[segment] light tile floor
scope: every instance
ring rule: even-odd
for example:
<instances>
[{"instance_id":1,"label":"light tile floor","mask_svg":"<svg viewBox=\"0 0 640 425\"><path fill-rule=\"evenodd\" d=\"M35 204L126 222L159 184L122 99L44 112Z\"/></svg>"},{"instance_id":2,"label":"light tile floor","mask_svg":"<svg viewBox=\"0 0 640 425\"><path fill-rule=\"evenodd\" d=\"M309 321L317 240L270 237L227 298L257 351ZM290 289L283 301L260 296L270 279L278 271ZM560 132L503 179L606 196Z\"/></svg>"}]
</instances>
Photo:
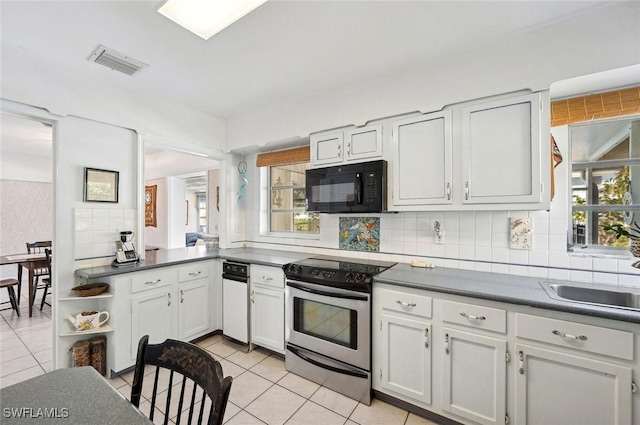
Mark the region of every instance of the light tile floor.
<instances>
[{"instance_id":1,"label":"light tile floor","mask_svg":"<svg viewBox=\"0 0 640 425\"><path fill-rule=\"evenodd\" d=\"M237 350L226 342L219 334L197 342L221 362L225 375L232 375L234 379L225 415L225 423L230 425L273 424L302 425L350 425L359 424L376 425L435 425L435 423L376 399L368 406L286 371L284 365L283 357L259 348L247 353ZM0 387L4 387L50 371L52 358L51 308L46 305L42 312L36 307L32 318L28 317L27 302L23 295L20 318L11 310L0 311ZM107 380L125 397L130 397L133 372ZM150 402L144 397L139 408L148 415ZM153 422L162 423L163 413L158 410ZM148 396L151 388L143 388L143 396ZM0 301L6 301L6 294L0 294ZM153 381L149 378L145 383Z\"/></svg>"}]
</instances>

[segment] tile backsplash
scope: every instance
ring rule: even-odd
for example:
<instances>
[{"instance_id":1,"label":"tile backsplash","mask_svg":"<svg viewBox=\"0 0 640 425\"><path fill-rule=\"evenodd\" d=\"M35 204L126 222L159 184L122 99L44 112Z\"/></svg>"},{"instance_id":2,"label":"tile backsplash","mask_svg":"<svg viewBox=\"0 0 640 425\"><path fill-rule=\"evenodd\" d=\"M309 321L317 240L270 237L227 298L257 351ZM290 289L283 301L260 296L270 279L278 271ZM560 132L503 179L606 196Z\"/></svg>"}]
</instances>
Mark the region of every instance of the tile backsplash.
<instances>
[{"instance_id":1,"label":"tile backsplash","mask_svg":"<svg viewBox=\"0 0 640 425\"><path fill-rule=\"evenodd\" d=\"M119 234L121 231L134 230L135 228L137 214L135 209L108 208L76 208L74 211L74 238L75 260L115 256L115 241L119 240ZM136 243L135 236L133 240L134 246Z\"/></svg>"}]
</instances>

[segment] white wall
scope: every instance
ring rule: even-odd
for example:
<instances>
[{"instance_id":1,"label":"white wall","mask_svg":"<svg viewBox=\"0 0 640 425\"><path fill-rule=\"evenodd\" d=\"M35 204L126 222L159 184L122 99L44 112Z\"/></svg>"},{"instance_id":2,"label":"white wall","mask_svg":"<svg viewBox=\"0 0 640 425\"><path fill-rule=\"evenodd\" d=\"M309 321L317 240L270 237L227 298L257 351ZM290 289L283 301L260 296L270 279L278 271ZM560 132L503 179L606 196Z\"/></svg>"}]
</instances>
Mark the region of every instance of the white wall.
<instances>
[{"instance_id":1,"label":"white wall","mask_svg":"<svg viewBox=\"0 0 640 425\"><path fill-rule=\"evenodd\" d=\"M544 26L512 35L481 46L475 46L464 55L443 57L411 69L394 70L392 62L388 74L284 104L279 104L232 118L228 121L227 150L231 151L294 139L307 137L310 133L352 124L361 125L370 120L416 111L431 112L451 104L492 95L525 89L538 90L548 89L553 82L640 63L640 50L637 45L640 38L640 2L620 2ZM427 44L430 40L415 40Z\"/></svg>"},{"instance_id":2,"label":"white wall","mask_svg":"<svg viewBox=\"0 0 640 425\"><path fill-rule=\"evenodd\" d=\"M44 182L51 183L53 179L52 175L53 165L53 161L51 156L44 156L27 154L12 152L3 152L0 156L0 179L11 180L37 182Z\"/></svg>"}]
</instances>

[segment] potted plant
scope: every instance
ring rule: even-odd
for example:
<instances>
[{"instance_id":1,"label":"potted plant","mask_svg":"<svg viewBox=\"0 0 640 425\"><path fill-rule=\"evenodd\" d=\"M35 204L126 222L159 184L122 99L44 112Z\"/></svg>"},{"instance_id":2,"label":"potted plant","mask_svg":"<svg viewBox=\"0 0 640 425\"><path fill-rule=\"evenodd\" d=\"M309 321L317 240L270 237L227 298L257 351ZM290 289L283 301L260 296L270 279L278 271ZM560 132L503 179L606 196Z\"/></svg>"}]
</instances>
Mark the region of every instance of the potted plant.
<instances>
[{"instance_id":1,"label":"potted plant","mask_svg":"<svg viewBox=\"0 0 640 425\"><path fill-rule=\"evenodd\" d=\"M614 232L616 239L618 239L623 236L629 238L629 248L632 254L637 257L640 257L640 227L635 220L631 225L616 224L603 226L603 230Z\"/></svg>"}]
</instances>

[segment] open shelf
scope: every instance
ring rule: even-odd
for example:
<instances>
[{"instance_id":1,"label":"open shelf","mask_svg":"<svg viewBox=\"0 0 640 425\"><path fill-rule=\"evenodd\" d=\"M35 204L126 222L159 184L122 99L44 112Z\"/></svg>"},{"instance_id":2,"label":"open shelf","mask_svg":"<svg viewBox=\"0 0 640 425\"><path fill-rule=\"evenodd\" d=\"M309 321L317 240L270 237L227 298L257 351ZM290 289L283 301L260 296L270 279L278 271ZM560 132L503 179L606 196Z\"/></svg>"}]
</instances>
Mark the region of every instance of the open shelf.
<instances>
[{"instance_id":1,"label":"open shelf","mask_svg":"<svg viewBox=\"0 0 640 425\"><path fill-rule=\"evenodd\" d=\"M60 296L59 301L70 301L89 300L93 299L110 298L114 295L108 292L104 292L104 293L97 295L93 296L81 297L74 294L65 297L61 297Z\"/></svg>"},{"instance_id":2,"label":"open shelf","mask_svg":"<svg viewBox=\"0 0 640 425\"><path fill-rule=\"evenodd\" d=\"M70 336L78 336L92 334L98 334L112 332L113 328L108 325L104 325L99 328L93 330L85 331L80 331L70 330L66 332L62 332L59 336L63 337Z\"/></svg>"}]
</instances>

